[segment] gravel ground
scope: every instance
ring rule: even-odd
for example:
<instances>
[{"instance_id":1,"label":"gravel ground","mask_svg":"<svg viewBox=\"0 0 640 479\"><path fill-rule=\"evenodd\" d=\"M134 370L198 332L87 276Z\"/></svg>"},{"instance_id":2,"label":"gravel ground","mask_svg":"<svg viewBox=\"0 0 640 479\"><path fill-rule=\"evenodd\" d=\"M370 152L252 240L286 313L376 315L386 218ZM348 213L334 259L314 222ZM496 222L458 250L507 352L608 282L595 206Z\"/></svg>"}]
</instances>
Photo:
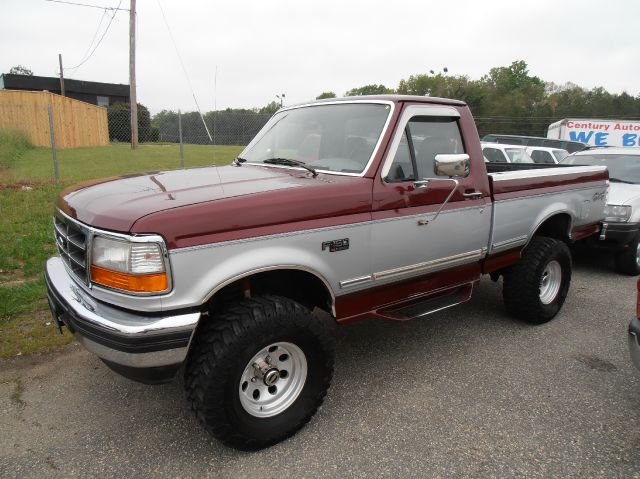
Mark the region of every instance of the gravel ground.
<instances>
[{"instance_id":1,"label":"gravel ground","mask_svg":"<svg viewBox=\"0 0 640 479\"><path fill-rule=\"evenodd\" d=\"M0 477L236 477L251 478L310 477L640 477L640 372L632 368L626 347L626 327L635 310L635 279L616 275L607 259L578 257L572 287L562 313L549 324L534 327L509 320L502 306L500 286L484 278L470 303L409 323L367 321L339 328L335 378L324 405L308 426L291 439L262 452L244 453L224 447L205 433L188 409L180 382L161 386L146 386L121 378L75 343L56 354L29 357L0 362Z\"/></svg>"}]
</instances>

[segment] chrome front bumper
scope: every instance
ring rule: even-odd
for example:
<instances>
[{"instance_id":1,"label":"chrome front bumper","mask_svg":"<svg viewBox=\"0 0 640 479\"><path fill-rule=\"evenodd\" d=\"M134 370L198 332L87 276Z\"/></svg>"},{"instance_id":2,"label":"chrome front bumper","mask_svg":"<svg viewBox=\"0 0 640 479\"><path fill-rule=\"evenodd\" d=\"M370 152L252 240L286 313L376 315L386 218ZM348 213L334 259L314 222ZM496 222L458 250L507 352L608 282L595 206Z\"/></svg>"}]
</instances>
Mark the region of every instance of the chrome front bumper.
<instances>
[{"instance_id":1,"label":"chrome front bumper","mask_svg":"<svg viewBox=\"0 0 640 479\"><path fill-rule=\"evenodd\" d=\"M631 357L634 364L640 370L640 320L636 318L631 320L629 325L628 344Z\"/></svg>"},{"instance_id":2,"label":"chrome front bumper","mask_svg":"<svg viewBox=\"0 0 640 479\"><path fill-rule=\"evenodd\" d=\"M46 262L45 276L48 292L48 298L54 319L60 327L63 323L84 347L105 361L111 368L128 377L145 382L162 382L171 379L186 357L190 340L202 313L189 311L189 312L157 314L152 315L120 309L94 299L75 283L68 273L61 258L53 257Z\"/></svg>"}]
</instances>

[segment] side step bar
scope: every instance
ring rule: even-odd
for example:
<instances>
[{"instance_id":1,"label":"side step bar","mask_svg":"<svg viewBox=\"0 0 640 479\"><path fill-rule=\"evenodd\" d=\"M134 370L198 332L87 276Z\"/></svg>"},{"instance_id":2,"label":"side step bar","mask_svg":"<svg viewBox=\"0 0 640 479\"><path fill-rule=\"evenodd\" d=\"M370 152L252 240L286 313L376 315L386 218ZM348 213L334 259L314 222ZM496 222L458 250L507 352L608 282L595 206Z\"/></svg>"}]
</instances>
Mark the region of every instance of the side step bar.
<instances>
[{"instance_id":1,"label":"side step bar","mask_svg":"<svg viewBox=\"0 0 640 479\"><path fill-rule=\"evenodd\" d=\"M390 320L403 321L419 318L445 309L465 302L471 299L474 283L468 283L451 288L442 290L427 296L423 296L411 302L384 308L376 311L377 315Z\"/></svg>"}]
</instances>

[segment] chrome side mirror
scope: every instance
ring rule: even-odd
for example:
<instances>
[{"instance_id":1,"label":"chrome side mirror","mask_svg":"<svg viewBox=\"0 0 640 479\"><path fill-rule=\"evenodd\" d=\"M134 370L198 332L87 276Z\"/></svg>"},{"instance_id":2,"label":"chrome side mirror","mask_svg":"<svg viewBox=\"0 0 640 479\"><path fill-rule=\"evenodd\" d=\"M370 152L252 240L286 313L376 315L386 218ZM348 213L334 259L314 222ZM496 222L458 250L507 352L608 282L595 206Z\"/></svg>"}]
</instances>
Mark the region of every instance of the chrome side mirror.
<instances>
[{"instance_id":1,"label":"chrome side mirror","mask_svg":"<svg viewBox=\"0 0 640 479\"><path fill-rule=\"evenodd\" d=\"M434 161L434 172L436 176L445 176L451 178L464 178L468 176L470 172L470 158L468 154L436 154Z\"/></svg>"}]
</instances>

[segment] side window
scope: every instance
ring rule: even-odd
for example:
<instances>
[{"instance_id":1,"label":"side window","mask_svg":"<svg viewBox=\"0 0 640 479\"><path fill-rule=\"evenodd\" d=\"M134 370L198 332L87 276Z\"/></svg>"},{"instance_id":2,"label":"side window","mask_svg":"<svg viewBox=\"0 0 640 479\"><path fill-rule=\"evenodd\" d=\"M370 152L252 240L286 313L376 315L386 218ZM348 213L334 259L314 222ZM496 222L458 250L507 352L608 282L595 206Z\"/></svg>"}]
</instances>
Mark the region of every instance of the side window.
<instances>
[{"instance_id":1,"label":"side window","mask_svg":"<svg viewBox=\"0 0 640 479\"><path fill-rule=\"evenodd\" d=\"M415 116L408 123L390 169L387 181L404 181L435 177L434 168L434 162L436 154L453 154L464 153L464 147L456 118L447 117Z\"/></svg>"},{"instance_id":2,"label":"side window","mask_svg":"<svg viewBox=\"0 0 640 479\"><path fill-rule=\"evenodd\" d=\"M507 161L503 153L498 149L489 147L483 148L483 153L489 162L496 163L506 163Z\"/></svg>"},{"instance_id":3,"label":"side window","mask_svg":"<svg viewBox=\"0 0 640 479\"><path fill-rule=\"evenodd\" d=\"M555 163L550 153L546 151L540 150L533 150L530 156L533 159L535 163L546 164L551 164Z\"/></svg>"},{"instance_id":4,"label":"side window","mask_svg":"<svg viewBox=\"0 0 640 479\"><path fill-rule=\"evenodd\" d=\"M393 182L410 181L415 180L414 168L409 147L409 143L406 129L402 137L392 165L387 177L387 181Z\"/></svg>"}]
</instances>

